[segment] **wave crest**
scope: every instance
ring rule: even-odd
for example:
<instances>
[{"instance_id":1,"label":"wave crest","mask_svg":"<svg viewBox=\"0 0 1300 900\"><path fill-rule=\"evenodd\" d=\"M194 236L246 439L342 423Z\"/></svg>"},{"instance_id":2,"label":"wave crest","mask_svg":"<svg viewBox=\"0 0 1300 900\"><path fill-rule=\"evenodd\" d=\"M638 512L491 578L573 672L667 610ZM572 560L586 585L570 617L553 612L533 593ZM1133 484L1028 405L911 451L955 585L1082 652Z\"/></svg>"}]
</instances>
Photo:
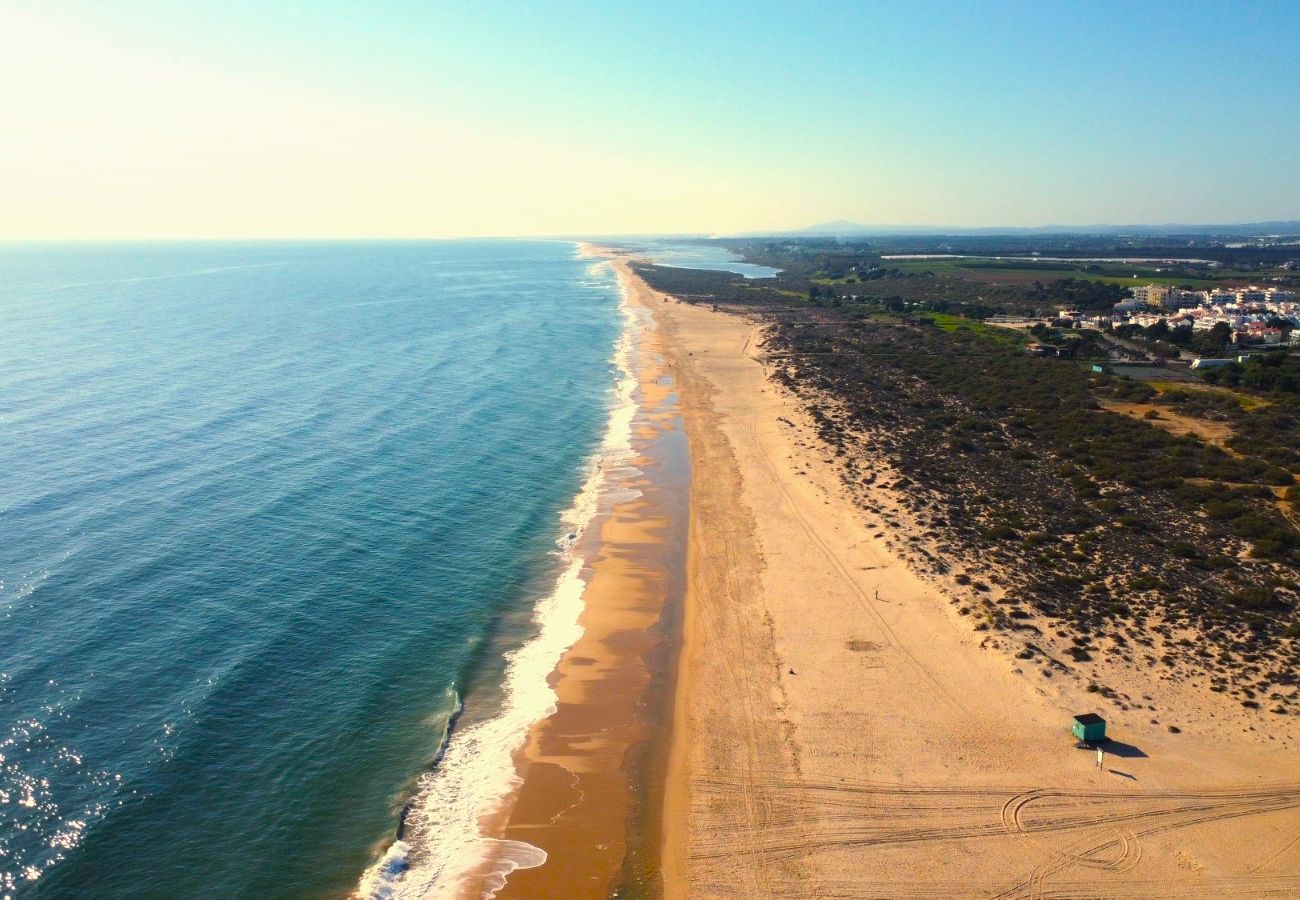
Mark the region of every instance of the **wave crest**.
<instances>
[{"instance_id":1,"label":"wave crest","mask_svg":"<svg viewBox=\"0 0 1300 900\"><path fill-rule=\"evenodd\" d=\"M513 760L533 724L555 712L556 694L547 681L563 654L581 635L584 559L578 554L579 537L594 520L617 475L629 468L637 382L631 366L634 335L638 321L625 294L620 307L625 321L611 360L619 373L611 393L606 430L600 450L589 460L587 477L569 509L562 514L559 544L565 563L551 592L536 602L533 618L539 630L533 638L508 654L504 678L502 708L495 716L452 734L440 762L422 777L404 818L401 836L362 877L356 895L373 900L400 900L457 896L470 876L483 878L483 897L492 898L513 871L544 864L546 852L527 843L490 838L483 833L482 822L503 807L521 784Z\"/></svg>"}]
</instances>

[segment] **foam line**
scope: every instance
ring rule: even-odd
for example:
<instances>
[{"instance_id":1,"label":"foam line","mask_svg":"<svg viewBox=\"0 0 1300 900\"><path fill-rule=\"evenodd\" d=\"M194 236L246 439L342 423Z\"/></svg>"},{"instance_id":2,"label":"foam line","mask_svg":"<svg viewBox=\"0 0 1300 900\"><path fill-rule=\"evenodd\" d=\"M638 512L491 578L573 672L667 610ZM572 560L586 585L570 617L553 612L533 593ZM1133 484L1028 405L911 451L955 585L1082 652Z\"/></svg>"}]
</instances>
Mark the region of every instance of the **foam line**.
<instances>
[{"instance_id":1,"label":"foam line","mask_svg":"<svg viewBox=\"0 0 1300 900\"><path fill-rule=\"evenodd\" d=\"M363 876L356 893L372 900L402 900L458 896L468 876L486 873L483 897L492 898L513 871L544 864L546 852L525 842L496 840L483 834L480 821L501 808L521 785L513 759L533 724L555 712L556 694L547 681L565 651L583 634L578 620L583 608L584 560L578 552L580 535L594 520L604 499L630 466L632 426L637 409L637 381L632 370L633 340L638 321L624 292L620 307L625 322L611 359L618 374L611 396L605 434L599 451L589 460L586 480L571 505L560 517L559 552L565 561L551 592L537 601L533 617L538 634L508 655L504 676L502 709L493 717L451 735L440 763L422 778L404 817L401 835Z\"/></svg>"}]
</instances>

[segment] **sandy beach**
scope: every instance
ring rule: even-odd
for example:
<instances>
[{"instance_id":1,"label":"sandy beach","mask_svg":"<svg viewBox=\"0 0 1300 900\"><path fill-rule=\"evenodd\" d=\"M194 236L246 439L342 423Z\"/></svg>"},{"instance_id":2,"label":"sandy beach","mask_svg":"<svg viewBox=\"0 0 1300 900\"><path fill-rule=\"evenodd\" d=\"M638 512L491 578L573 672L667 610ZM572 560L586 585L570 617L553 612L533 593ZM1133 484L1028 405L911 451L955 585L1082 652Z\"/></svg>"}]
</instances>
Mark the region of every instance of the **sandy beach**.
<instances>
[{"instance_id":1,"label":"sandy beach","mask_svg":"<svg viewBox=\"0 0 1300 900\"><path fill-rule=\"evenodd\" d=\"M1032 678L1024 664L957 613L948 584L916 574L894 550L904 539L850 498L800 403L770 379L761 323L656 296L620 262L638 300L655 313L681 401L692 463L687 591L669 776L664 803L664 890L668 897L1274 896L1300 893L1300 768L1294 750L1294 724L1241 729L1230 701L1204 690L1178 691L1177 732L1142 708L1121 709L1068 678ZM1092 751L1075 749L1069 729L1074 712L1105 714L1114 741L1101 769ZM1124 683L1134 697L1157 683Z\"/></svg>"},{"instance_id":2,"label":"sandy beach","mask_svg":"<svg viewBox=\"0 0 1300 900\"><path fill-rule=\"evenodd\" d=\"M531 728L526 744L515 757L522 784L507 808L493 815L484 830L494 837L540 847L547 855L544 865L512 872L498 898L601 898L617 890L636 891L654 882L659 865L659 802L666 765L678 629L673 619L682 602L689 475L686 442L671 376L666 372L660 333L644 307L630 309L631 344L628 365L636 380L630 458L607 473L609 484L594 523L581 538L577 550L585 560L581 637L563 656L549 680L557 695L556 712ZM479 896L494 883L480 878L471 883L465 896Z\"/></svg>"},{"instance_id":3,"label":"sandy beach","mask_svg":"<svg viewBox=\"0 0 1300 900\"><path fill-rule=\"evenodd\" d=\"M1293 896L1300 892L1300 774L1294 722L1255 728L1228 699L1194 686L1168 684L1157 673L1107 672L1108 681L1151 703L1118 704L1090 692L1079 677L1045 677L1013 654L1014 644L977 628L957 611L959 587L919 567L903 516L870 511L844 487L834 453L820 442L804 404L771 378L761 321L683 303L650 290L618 251L588 248L611 259L629 302L642 311L635 358L641 403L628 501L612 503L586 541L585 633L552 675L559 710L535 726L516 762L524 785L488 831L545 849L545 865L512 873L501 897L827 897L1080 897ZM1100 712L1109 721L1110 750L1101 762L1068 734L1073 713ZM870 488L875 506L897 510L897 498L878 485ZM927 539L926 550L942 555L941 538Z\"/></svg>"}]
</instances>

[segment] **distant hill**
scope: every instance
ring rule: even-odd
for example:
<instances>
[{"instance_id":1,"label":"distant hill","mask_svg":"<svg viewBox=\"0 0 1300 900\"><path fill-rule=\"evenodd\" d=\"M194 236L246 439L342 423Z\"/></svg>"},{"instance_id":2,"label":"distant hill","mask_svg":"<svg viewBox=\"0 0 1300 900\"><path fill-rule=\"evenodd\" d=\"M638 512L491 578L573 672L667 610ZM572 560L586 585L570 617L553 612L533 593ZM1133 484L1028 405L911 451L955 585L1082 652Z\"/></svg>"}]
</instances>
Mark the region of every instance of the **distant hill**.
<instances>
[{"instance_id":1,"label":"distant hill","mask_svg":"<svg viewBox=\"0 0 1300 900\"><path fill-rule=\"evenodd\" d=\"M839 237L881 235L1025 235L1050 234L1127 235L1191 235L1246 236L1281 234L1300 234L1300 221L1294 220L1212 225L1169 224L1151 225L1095 225L1081 226L1051 225L1031 227L890 226L861 224L845 220L837 220L791 231L768 233L774 236L832 236Z\"/></svg>"},{"instance_id":2,"label":"distant hill","mask_svg":"<svg viewBox=\"0 0 1300 900\"><path fill-rule=\"evenodd\" d=\"M845 220L836 220L831 222L815 225L802 229L798 233L813 235L847 235L873 233L882 233L879 228L860 224Z\"/></svg>"}]
</instances>

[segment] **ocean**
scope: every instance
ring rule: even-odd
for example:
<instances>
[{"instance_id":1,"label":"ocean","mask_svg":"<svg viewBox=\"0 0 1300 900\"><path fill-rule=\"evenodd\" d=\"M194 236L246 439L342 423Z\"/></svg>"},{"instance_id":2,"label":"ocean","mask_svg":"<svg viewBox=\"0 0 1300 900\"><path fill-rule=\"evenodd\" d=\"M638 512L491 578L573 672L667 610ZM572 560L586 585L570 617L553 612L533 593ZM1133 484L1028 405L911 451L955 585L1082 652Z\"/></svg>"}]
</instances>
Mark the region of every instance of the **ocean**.
<instances>
[{"instance_id":1,"label":"ocean","mask_svg":"<svg viewBox=\"0 0 1300 900\"><path fill-rule=\"evenodd\" d=\"M509 788L511 743L551 702L544 678L578 626L574 536L590 516L602 456L617 451L628 398L618 353L626 324L616 282L564 242L423 242L0 245L0 861L0 897L210 897L431 896L474 848L477 809Z\"/></svg>"}]
</instances>

